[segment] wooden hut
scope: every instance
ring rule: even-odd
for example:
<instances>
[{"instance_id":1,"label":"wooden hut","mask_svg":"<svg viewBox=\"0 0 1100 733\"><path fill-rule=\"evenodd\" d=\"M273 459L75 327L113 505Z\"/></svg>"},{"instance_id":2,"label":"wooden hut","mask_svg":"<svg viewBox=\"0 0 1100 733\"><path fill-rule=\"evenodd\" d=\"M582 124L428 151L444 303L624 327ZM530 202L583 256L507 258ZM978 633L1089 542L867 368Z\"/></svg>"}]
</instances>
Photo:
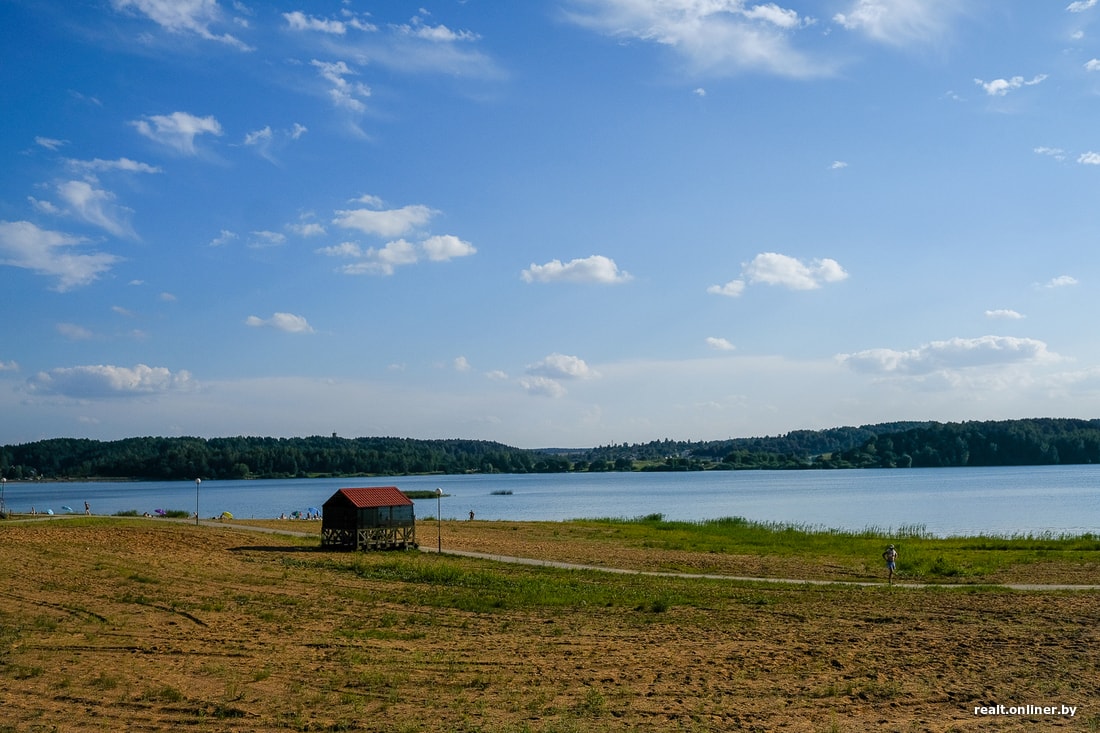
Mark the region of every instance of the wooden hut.
<instances>
[{"instance_id":1,"label":"wooden hut","mask_svg":"<svg viewBox=\"0 0 1100 733\"><path fill-rule=\"evenodd\" d=\"M415 517L413 501L393 486L381 487L341 488L323 504L321 547L327 549L367 550L380 549L405 549L417 547L415 540Z\"/></svg>"}]
</instances>

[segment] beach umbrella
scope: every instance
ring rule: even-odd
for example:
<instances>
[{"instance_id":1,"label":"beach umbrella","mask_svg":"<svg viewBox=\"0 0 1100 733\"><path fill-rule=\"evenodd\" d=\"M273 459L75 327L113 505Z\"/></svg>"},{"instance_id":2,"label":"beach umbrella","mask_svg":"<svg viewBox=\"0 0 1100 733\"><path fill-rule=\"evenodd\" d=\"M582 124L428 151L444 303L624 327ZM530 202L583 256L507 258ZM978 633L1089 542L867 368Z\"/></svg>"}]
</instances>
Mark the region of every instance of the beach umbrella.
<instances>
[{"instance_id":1,"label":"beach umbrella","mask_svg":"<svg viewBox=\"0 0 1100 733\"><path fill-rule=\"evenodd\" d=\"M159 509L155 509L155 513L158 515L163 516L167 513L166 510L157 508Z\"/></svg>"},{"instance_id":2,"label":"beach umbrella","mask_svg":"<svg viewBox=\"0 0 1100 733\"><path fill-rule=\"evenodd\" d=\"M60 508L68 513L73 513L74 511L70 506L64 505Z\"/></svg>"},{"instance_id":3,"label":"beach umbrella","mask_svg":"<svg viewBox=\"0 0 1100 733\"><path fill-rule=\"evenodd\" d=\"M47 509L46 512L47 515L54 515L54 513L52 509Z\"/></svg>"},{"instance_id":4,"label":"beach umbrella","mask_svg":"<svg viewBox=\"0 0 1100 733\"><path fill-rule=\"evenodd\" d=\"M307 507L307 512L311 514L318 514L318 516L321 512L320 508L314 507Z\"/></svg>"},{"instance_id":5,"label":"beach umbrella","mask_svg":"<svg viewBox=\"0 0 1100 733\"><path fill-rule=\"evenodd\" d=\"M223 511L221 515L222 519L234 519L233 514L227 511Z\"/></svg>"}]
</instances>

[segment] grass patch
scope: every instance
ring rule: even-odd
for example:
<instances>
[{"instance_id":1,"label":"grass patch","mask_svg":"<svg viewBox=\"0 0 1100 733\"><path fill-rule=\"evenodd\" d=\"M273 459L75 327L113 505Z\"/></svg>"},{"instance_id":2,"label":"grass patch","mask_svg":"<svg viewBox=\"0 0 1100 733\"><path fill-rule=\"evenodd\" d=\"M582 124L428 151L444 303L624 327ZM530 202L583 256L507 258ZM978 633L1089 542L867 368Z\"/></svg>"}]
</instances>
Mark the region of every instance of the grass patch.
<instances>
[{"instance_id":1,"label":"grass patch","mask_svg":"<svg viewBox=\"0 0 1100 733\"><path fill-rule=\"evenodd\" d=\"M661 513L632 519L612 518L569 520L565 534L583 534L589 540L625 544L645 549L794 558L803 557L841 564L864 572L882 567L881 554L887 544L895 544L899 552L898 572L901 577L944 581L980 578L1008 567L1055 561L1065 563L1100 563L1100 537L1094 534L1068 535L959 536L939 537L930 533L921 525L904 526L897 529L867 528L858 532L799 524L751 521L738 516L694 522L665 520Z\"/></svg>"}]
</instances>

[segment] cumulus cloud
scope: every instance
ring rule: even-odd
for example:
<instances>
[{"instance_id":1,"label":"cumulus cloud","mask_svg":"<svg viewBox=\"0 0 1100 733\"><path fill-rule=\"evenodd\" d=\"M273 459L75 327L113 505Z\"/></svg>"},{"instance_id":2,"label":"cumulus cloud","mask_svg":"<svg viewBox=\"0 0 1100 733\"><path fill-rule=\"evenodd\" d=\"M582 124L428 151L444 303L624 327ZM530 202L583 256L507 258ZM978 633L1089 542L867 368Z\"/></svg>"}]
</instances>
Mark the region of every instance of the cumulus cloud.
<instances>
[{"instance_id":1,"label":"cumulus cloud","mask_svg":"<svg viewBox=\"0 0 1100 733\"><path fill-rule=\"evenodd\" d=\"M28 380L28 388L33 394L56 395L79 399L90 399L156 395L190 389L192 385L190 373L184 370L174 373L164 367L151 367L144 364L138 364L132 368L107 365L95 365L61 368L40 372Z\"/></svg>"},{"instance_id":2,"label":"cumulus cloud","mask_svg":"<svg viewBox=\"0 0 1100 733\"><path fill-rule=\"evenodd\" d=\"M558 398L564 396L567 391L560 383L552 379L539 376L534 377L524 377L519 379L518 382L522 388L526 390L530 395Z\"/></svg>"},{"instance_id":3,"label":"cumulus cloud","mask_svg":"<svg viewBox=\"0 0 1100 733\"><path fill-rule=\"evenodd\" d=\"M470 363L465 356L457 356L452 363L453 367L456 371L463 372L467 372L472 368Z\"/></svg>"},{"instance_id":4,"label":"cumulus cloud","mask_svg":"<svg viewBox=\"0 0 1100 733\"><path fill-rule=\"evenodd\" d=\"M746 284L743 280L737 279L728 282L723 285L712 285L707 288L707 293L731 297L739 297L744 291Z\"/></svg>"},{"instance_id":5,"label":"cumulus cloud","mask_svg":"<svg viewBox=\"0 0 1100 733\"><path fill-rule=\"evenodd\" d=\"M474 245L454 235L427 235L424 230L439 212L425 205L417 204L386 210L381 200L373 195L364 195L355 200L363 207L336 211L332 223L341 228L355 230L365 235L384 238L397 237L381 247L369 247L365 249L356 242L344 242L338 245L321 248L315 251L326 256L356 260L340 268L347 274L393 275L397 267L415 264L425 259L434 262L443 262L476 254L477 250ZM418 235L412 242L406 237Z\"/></svg>"},{"instance_id":6,"label":"cumulus cloud","mask_svg":"<svg viewBox=\"0 0 1100 733\"><path fill-rule=\"evenodd\" d=\"M1045 283L1043 283L1043 287L1051 289L1074 286L1078 284L1078 280L1072 276L1066 275L1062 275L1051 279Z\"/></svg>"},{"instance_id":7,"label":"cumulus cloud","mask_svg":"<svg viewBox=\"0 0 1100 733\"><path fill-rule=\"evenodd\" d=\"M0 372L11 371L18 371L19 367L18 363L14 361L0 361Z\"/></svg>"},{"instance_id":8,"label":"cumulus cloud","mask_svg":"<svg viewBox=\"0 0 1100 733\"><path fill-rule=\"evenodd\" d=\"M763 253L756 256L744 269L745 275L750 283L761 283L771 285L778 285L797 290L807 290L820 288L824 283L838 282L846 279L848 275L837 261L828 258L815 260L805 263L792 257L776 253Z\"/></svg>"},{"instance_id":9,"label":"cumulus cloud","mask_svg":"<svg viewBox=\"0 0 1100 733\"><path fill-rule=\"evenodd\" d=\"M1100 153L1089 151L1082 154L1076 159L1078 163L1086 165L1100 165Z\"/></svg>"},{"instance_id":10,"label":"cumulus cloud","mask_svg":"<svg viewBox=\"0 0 1100 733\"><path fill-rule=\"evenodd\" d=\"M830 169L834 170L838 170L843 169L848 167L848 163L844 161L836 160L830 164Z\"/></svg>"},{"instance_id":11,"label":"cumulus cloud","mask_svg":"<svg viewBox=\"0 0 1100 733\"><path fill-rule=\"evenodd\" d=\"M426 206L417 204L394 209L362 208L336 211L336 218L332 221L336 226L360 231L366 234L383 237L391 237L402 236L426 226L438 212ZM366 196L358 200L375 208L378 203L378 198Z\"/></svg>"},{"instance_id":12,"label":"cumulus cloud","mask_svg":"<svg viewBox=\"0 0 1100 733\"><path fill-rule=\"evenodd\" d=\"M549 355L540 361L527 366L526 372L531 375L542 376L554 379L585 379L598 376L597 372L593 370L579 357L561 354L556 352Z\"/></svg>"},{"instance_id":13,"label":"cumulus cloud","mask_svg":"<svg viewBox=\"0 0 1100 733\"><path fill-rule=\"evenodd\" d=\"M862 33L874 41L897 46L935 42L944 36L956 16L965 10L965 5L954 0L854 0L847 12L834 14L833 20L846 29Z\"/></svg>"},{"instance_id":14,"label":"cumulus cloud","mask_svg":"<svg viewBox=\"0 0 1100 733\"><path fill-rule=\"evenodd\" d=\"M721 0L714 2L700 2L696 0L666 0L662 2L639 2L635 0L573 0L573 9L567 17L578 25L609 36L658 44L671 50L685 60L694 72L725 75L746 70L758 70L788 77L813 77L831 74L833 69L826 61L809 57L792 43L792 33L814 24L815 20L773 3L748 5L740 0Z\"/></svg>"},{"instance_id":15,"label":"cumulus cloud","mask_svg":"<svg viewBox=\"0 0 1100 733\"><path fill-rule=\"evenodd\" d=\"M112 7L119 11L135 11L145 16L169 32L180 34L193 34L207 40L215 41L244 50L250 50L247 44L230 34L217 35L210 27L223 22L221 10L216 0L111 0Z\"/></svg>"},{"instance_id":16,"label":"cumulus cloud","mask_svg":"<svg viewBox=\"0 0 1100 733\"><path fill-rule=\"evenodd\" d=\"M856 371L875 374L918 376L940 371L950 371L978 367L1002 366L1026 363L1057 361L1060 357L1048 351L1045 342L1035 339L988 335L976 338L954 338L943 341L935 341L907 351L878 348L837 356L838 361Z\"/></svg>"},{"instance_id":17,"label":"cumulus cloud","mask_svg":"<svg viewBox=\"0 0 1100 733\"><path fill-rule=\"evenodd\" d=\"M428 238L421 243L420 247L430 261L448 261L454 258L468 256L476 253L476 249L468 242L464 241L453 235L437 235Z\"/></svg>"},{"instance_id":18,"label":"cumulus cloud","mask_svg":"<svg viewBox=\"0 0 1100 733\"><path fill-rule=\"evenodd\" d=\"M99 252L83 253L74 252L73 248L83 244L85 240L61 232L41 229L31 222L23 221L14 222L0 221L0 264L23 268L57 279L56 290L64 292L93 282L122 259L114 255Z\"/></svg>"},{"instance_id":19,"label":"cumulus cloud","mask_svg":"<svg viewBox=\"0 0 1100 733\"><path fill-rule=\"evenodd\" d=\"M288 333L313 333L314 329L310 325L305 317L289 313L277 312L267 319L263 319L256 316L249 316L244 323L251 327L264 327L273 328Z\"/></svg>"},{"instance_id":20,"label":"cumulus cloud","mask_svg":"<svg viewBox=\"0 0 1100 733\"><path fill-rule=\"evenodd\" d=\"M1068 5L1066 9L1068 12L1077 13L1084 12L1096 6L1098 0L1076 0Z\"/></svg>"},{"instance_id":21,"label":"cumulus cloud","mask_svg":"<svg viewBox=\"0 0 1100 733\"><path fill-rule=\"evenodd\" d=\"M977 85L982 87L989 96L1004 96L1009 92L1027 86L1033 86L1042 83L1048 76L1044 74L1039 74L1028 80L1021 76L1015 76L1008 79L996 79L987 83L981 79L975 78L974 80Z\"/></svg>"},{"instance_id":22,"label":"cumulus cloud","mask_svg":"<svg viewBox=\"0 0 1100 733\"><path fill-rule=\"evenodd\" d=\"M543 265L532 264L520 274L524 282L568 282L610 284L622 283L633 279L629 273L619 270L613 259L600 255L593 255L586 258L575 259L565 264L555 259Z\"/></svg>"},{"instance_id":23,"label":"cumulus cloud","mask_svg":"<svg viewBox=\"0 0 1100 733\"><path fill-rule=\"evenodd\" d=\"M1024 318L1024 316L1015 310L1007 309L997 309L993 310L986 310L984 315L988 318L993 319L1018 320Z\"/></svg>"},{"instance_id":24,"label":"cumulus cloud","mask_svg":"<svg viewBox=\"0 0 1100 733\"><path fill-rule=\"evenodd\" d=\"M140 134L153 141L189 156L197 154L198 150L195 143L197 137L208 134L218 136L223 134L220 123L212 116L200 117L184 112L177 111L167 115L152 115L130 123Z\"/></svg>"},{"instance_id":25,"label":"cumulus cloud","mask_svg":"<svg viewBox=\"0 0 1100 733\"><path fill-rule=\"evenodd\" d=\"M724 338L718 337L707 337L705 340L706 344L711 348L718 351L730 351L735 350L735 346L731 342Z\"/></svg>"}]
</instances>

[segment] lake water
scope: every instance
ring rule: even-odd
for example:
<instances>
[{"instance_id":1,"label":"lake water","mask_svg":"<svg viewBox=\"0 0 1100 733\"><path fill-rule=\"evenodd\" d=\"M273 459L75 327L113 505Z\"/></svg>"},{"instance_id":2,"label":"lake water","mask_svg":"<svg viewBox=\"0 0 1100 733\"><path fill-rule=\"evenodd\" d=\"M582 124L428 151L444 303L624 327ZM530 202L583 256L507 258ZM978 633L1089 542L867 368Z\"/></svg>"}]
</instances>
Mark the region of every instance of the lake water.
<instances>
[{"instance_id":1,"label":"lake water","mask_svg":"<svg viewBox=\"0 0 1100 733\"><path fill-rule=\"evenodd\" d=\"M444 489L438 512L445 519L466 519L472 510L478 520L521 520L558 521L575 518L630 518L660 513L667 519L694 521L730 517L853 530L872 528L887 530L918 526L936 535L1099 532L1100 528L1100 466L1055 466L929 469L486 475L232 481L203 481L198 490L199 513L206 518L227 511L239 518L269 518L320 507L340 487L394 485L405 491ZM6 506L13 512L45 511L82 513L85 500L96 515L129 510L154 513L156 509L196 510L195 482L90 482L32 483L8 481L5 490ZM437 516L435 498L415 501L417 517Z\"/></svg>"}]
</instances>

